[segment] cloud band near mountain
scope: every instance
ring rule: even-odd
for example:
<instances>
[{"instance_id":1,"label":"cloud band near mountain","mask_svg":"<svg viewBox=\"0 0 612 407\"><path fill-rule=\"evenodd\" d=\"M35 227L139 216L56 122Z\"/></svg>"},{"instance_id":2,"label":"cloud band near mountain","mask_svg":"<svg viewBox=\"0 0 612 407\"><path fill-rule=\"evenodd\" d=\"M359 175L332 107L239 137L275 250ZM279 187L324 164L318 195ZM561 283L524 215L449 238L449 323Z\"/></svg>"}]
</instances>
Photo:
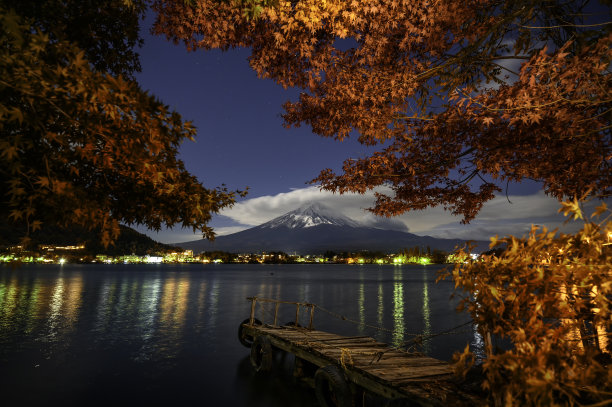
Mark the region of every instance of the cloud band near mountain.
<instances>
[{"instance_id":1,"label":"cloud band near mountain","mask_svg":"<svg viewBox=\"0 0 612 407\"><path fill-rule=\"evenodd\" d=\"M225 234L261 224L303 205L317 202L342 213L346 216L365 225L378 228L405 231L421 235L428 235L443 238L478 239L488 240L490 236L511 234L520 236L526 233L533 224L544 225L550 229L559 228L566 230L576 229L581 226L576 223L564 226L564 217L558 213L559 202L541 192L530 195L515 195L498 197L486 203L479 215L469 225L460 224L461 217L454 216L440 207L432 208L421 211L412 211L394 218L377 217L365 209L372 206L375 200L373 191L363 195L353 194L338 195L327 191L320 191L318 187L312 186L274 195L257 197L240 202L230 209L224 210L221 214L235 224L226 229L222 225L216 229L219 234Z\"/></svg>"}]
</instances>

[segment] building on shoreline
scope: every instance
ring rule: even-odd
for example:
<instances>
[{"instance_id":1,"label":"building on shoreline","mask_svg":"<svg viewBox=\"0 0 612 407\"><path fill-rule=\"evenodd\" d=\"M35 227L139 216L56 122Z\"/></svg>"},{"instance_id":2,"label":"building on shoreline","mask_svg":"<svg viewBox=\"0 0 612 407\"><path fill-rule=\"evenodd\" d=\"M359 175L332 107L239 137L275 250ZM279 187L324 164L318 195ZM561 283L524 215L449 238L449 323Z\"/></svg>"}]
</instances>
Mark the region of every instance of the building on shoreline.
<instances>
[{"instance_id":1,"label":"building on shoreline","mask_svg":"<svg viewBox=\"0 0 612 407\"><path fill-rule=\"evenodd\" d=\"M422 265L453 262L448 253L438 251L430 252L419 252L417 248L407 249L399 253L388 253L364 251L354 253L350 252L336 253L328 251L323 254L289 254L282 252L243 253L237 254L225 252L203 252L195 255L192 250L148 253L138 255L133 253L120 255L98 254L89 254L81 243L73 245L39 245L38 250L26 250L21 246L13 246L5 248L0 254L0 263L18 263L58 264L73 263L85 264L89 263L100 264L151 264L160 263L243 264L373 264L385 265L420 264Z\"/></svg>"}]
</instances>

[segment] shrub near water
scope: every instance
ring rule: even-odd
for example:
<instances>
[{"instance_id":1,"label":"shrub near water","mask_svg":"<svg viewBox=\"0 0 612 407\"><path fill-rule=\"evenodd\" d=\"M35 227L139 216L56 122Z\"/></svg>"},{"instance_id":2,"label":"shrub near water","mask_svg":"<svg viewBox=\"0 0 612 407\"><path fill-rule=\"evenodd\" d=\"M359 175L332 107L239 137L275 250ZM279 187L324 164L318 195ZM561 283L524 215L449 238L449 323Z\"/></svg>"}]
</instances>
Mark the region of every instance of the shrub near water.
<instances>
[{"instance_id":1,"label":"shrub near water","mask_svg":"<svg viewBox=\"0 0 612 407\"><path fill-rule=\"evenodd\" d=\"M480 259L457 264L452 272L456 288L462 288L469 294L460 302L460 308L469 311L484 338L487 356L483 364L485 379L483 386L490 393L493 405L570 405L583 404L612 405L612 369L610 369L611 331L610 305L612 297L612 224L610 212L604 203L599 206L589 220L584 218L578 200L563 202L560 211L584 222L582 229L574 234L562 234L533 226L527 238L491 238L491 248L505 245L506 249L501 254L483 255ZM491 334L510 339L513 345L510 351L493 351L491 343ZM475 359L467 347L464 352L455 356L458 370L463 371Z\"/></svg>"}]
</instances>

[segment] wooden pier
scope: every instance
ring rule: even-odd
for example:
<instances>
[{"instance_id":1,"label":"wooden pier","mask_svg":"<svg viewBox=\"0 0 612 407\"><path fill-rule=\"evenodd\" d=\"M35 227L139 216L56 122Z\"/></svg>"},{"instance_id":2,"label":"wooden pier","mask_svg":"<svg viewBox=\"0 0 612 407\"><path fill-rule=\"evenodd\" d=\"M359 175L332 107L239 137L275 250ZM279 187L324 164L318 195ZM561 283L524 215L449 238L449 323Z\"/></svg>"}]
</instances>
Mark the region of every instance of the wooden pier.
<instances>
[{"instance_id":1,"label":"wooden pier","mask_svg":"<svg viewBox=\"0 0 612 407\"><path fill-rule=\"evenodd\" d=\"M317 398L322 407L333 406L353 406L356 394L363 390L390 400L388 406L474 406L485 405L485 401L461 388L448 363L416 353L410 353L393 347L366 336L347 337L312 329L315 305L306 303L290 302L251 297L251 315L239 326L239 340L246 346L251 347L251 363L256 371L267 371L271 369L273 349L278 349L295 355L294 376L309 380L314 385ZM272 324L265 324L254 316L257 302L274 304L274 314ZM290 325L278 325L278 308L282 304L296 306L296 320ZM305 328L299 325L300 308L306 309L309 316Z\"/></svg>"}]
</instances>

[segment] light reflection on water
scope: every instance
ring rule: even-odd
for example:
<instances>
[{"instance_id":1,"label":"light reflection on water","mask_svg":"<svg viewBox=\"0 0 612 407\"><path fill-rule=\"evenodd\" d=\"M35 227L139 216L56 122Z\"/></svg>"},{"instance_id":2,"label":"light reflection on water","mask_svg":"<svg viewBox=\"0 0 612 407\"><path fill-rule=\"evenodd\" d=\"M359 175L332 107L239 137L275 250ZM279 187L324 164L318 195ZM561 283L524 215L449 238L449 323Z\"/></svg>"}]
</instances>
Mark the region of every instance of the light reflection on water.
<instances>
[{"instance_id":1,"label":"light reflection on water","mask_svg":"<svg viewBox=\"0 0 612 407\"><path fill-rule=\"evenodd\" d=\"M52 289L48 310L44 309L45 303L37 301L37 297L31 297L24 305L37 308L41 307L43 310L42 316L45 321L46 329L38 339L42 341L51 343L54 346L50 349L50 353L57 350L55 347L66 348L71 339L71 335L78 321L82 299L83 285L83 279L81 275L74 276L74 278L67 279L61 273ZM28 322L33 329L25 331L29 333L33 331L34 318L28 315ZM40 284L40 280L35 280L34 285Z\"/></svg>"},{"instance_id":2,"label":"light reflection on water","mask_svg":"<svg viewBox=\"0 0 612 407\"><path fill-rule=\"evenodd\" d=\"M428 280L425 268L423 274L423 289L422 312L424 328L423 331L423 336L425 340L423 344L423 352L428 354L431 350L431 344L427 337L432 334L430 316L430 308L429 297Z\"/></svg>"},{"instance_id":3,"label":"light reflection on water","mask_svg":"<svg viewBox=\"0 0 612 407\"><path fill-rule=\"evenodd\" d=\"M0 380L13 397L30 397L28 402L14 405L44 405L55 397L65 405L82 405L83 397L101 386L109 389L107 401L114 389L142 402L143 397L154 405L165 401L181 406L197 398L202 389L213 390L223 401L223 405L248 406L289 406L279 390L266 391L266 386L255 377L245 361L249 353L236 339L237 325L248 316L250 308L247 295L315 303L357 322L341 321L317 310L314 317L315 328L347 335L369 335L396 346L411 338L405 333L426 335L448 329L465 321L467 316L453 313L454 303L449 300L453 283L434 284L437 267L316 265L312 266L120 266L68 265L61 268L50 266L29 266L19 270L0 268ZM454 351L462 350L466 343L478 344L474 335L467 333L451 338L445 337L426 342L421 350L435 357L448 360ZM292 403L297 393L303 405L316 405L311 391L292 385L290 371L276 381L286 380ZM279 323L295 320L295 306L280 310ZM273 307L258 308L256 317L272 323ZM300 324L308 324L309 311L301 308ZM393 329L392 333L371 329L367 324ZM65 393L73 391L74 402L64 400Z\"/></svg>"},{"instance_id":4,"label":"light reflection on water","mask_svg":"<svg viewBox=\"0 0 612 407\"><path fill-rule=\"evenodd\" d=\"M478 329L478 324L473 324L472 326L473 334L473 338L470 344L473 351L477 360L484 360L486 355L485 352L485 347L484 340Z\"/></svg>"},{"instance_id":5,"label":"light reflection on water","mask_svg":"<svg viewBox=\"0 0 612 407\"><path fill-rule=\"evenodd\" d=\"M382 327L384 319L384 295L383 282L379 276L378 285L377 312L377 326ZM377 332L375 339L382 340L383 335L381 331Z\"/></svg>"},{"instance_id":6,"label":"light reflection on water","mask_svg":"<svg viewBox=\"0 0 612 407\"><path fill-rule=\"evenodd\" d=\"M404 325L404 313L405 309L404 300L404 285L401 279L401 269L394 266L393 300L393 315L394 321L393 328L394 332L392 345L397 346L401 346L404 341L405 326Z\"/></svg>"},{"instance_id":7,"label":"light reflection on water","mask_svg":"<svg viewBox=\"0 0 612 407\"><path fill-rule=\"evenodd\" d=\"M363 272L359 273L358 296L358 302L359 322L360 322L359 326L359 330L362 331L365 329L365 288Z\"/></svg>"},{"instance_id":8,"label":"light reflection on water","mask_svg":"<svg viewBox=\"0 0 612 407\"><path fill-rule=\"evenodd\" d=\"M210 301L208 316L207 320L209 321L209 329L212 330L216 328L216 321L219 310L219 304L220 298L219 296L220 284L219 280L215 279L211 283L209 295Z\"/></svg>"}]
</instances>

